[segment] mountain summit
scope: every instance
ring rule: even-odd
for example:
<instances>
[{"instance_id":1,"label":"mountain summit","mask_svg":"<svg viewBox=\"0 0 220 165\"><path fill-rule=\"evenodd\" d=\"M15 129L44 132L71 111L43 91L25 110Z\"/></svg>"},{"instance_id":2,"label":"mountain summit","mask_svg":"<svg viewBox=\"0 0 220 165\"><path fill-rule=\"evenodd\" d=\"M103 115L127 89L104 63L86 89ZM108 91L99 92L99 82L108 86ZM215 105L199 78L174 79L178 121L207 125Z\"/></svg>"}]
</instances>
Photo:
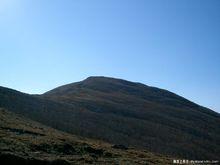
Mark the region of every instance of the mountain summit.
<instances>
[{"instance_id":1,"label":"mountain summit","mask_svg":"<svg viewBox=\"0 0 220 165\"><path fill-rule=\"evenodd\" d=\"M75 97L80 94L82 95L85 93L85 98L87 94L93 95L91 94L97 95L94 97L98 97L97 94L108 96L117 97L118 94L122 95L123 100L123 96L127 96L134 97L137 99L142 99L143 101L147 101L165 105L174 106L178 107L178 106L182 107L184 106L190 108L197 108L201 107L194 103L169 91L153 87L152 87L139 83L132 82L120 79L105 77L100 76L98 77L90 77L86 79L83 81L62 86L54 89L44 94L45 96L54 97L59 96L59 98L65 97Z\"/></svg>"},{"instance_id":2,"label":"mountain summit","mask_svg":"<svg viewBox=\"0 0 220 165\"><path fill-rule=\"evenodd\" d=\"M209 109L196 104L184 98L166 90L148 86L140 83L136 83L120 79L104 77L90 77L82 81L62 86L54 89L38 96L25 94L5 88L0 88L0 106L12 111L23 115L31 119L60 130L85 137L98 139L115 144L144 149L157 153L178 157L192 159L217 159L220 152L220 115Z\"/></svg>"}]
</instances>

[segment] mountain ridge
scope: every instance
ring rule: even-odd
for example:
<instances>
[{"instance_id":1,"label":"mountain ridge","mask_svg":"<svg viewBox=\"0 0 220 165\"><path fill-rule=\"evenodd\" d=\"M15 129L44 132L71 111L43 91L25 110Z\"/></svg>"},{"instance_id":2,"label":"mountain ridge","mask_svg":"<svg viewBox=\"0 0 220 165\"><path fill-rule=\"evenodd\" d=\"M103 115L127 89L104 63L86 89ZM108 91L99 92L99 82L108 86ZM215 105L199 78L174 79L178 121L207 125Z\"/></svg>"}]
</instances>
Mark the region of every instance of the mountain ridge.
<instances>
[{"instance_id":1,"label":"mountain ridge","mask_svg":"<svg viewBox=\"0 0 220 165\"><path fill-rule=\"evenodd\" d=\"M0 87L0 107L4 107L11 111L21 114L31 119L60 130L85 137L103 140L111 143L145 149L154 152L162 154L192 159L217 158L220 151L220 144L218 140L220 139L220 115L212 110L200 106L186 99L171 92L139 83L131 82L120 79L101 77L90 77L82 81L62 86L41 95L34 95L24 94L10 90L6 90Z\"/></svg>"},{"instance_id":2,"label":"mountain ridge","mask_svg":"<svg viewBox=\"0 0 220 165\"><path fill-rule=\"evenodd\" d=\"M70 88L74 88L74 87L83 83L84 84L88 84L92 82L90 81L97 81L95 82L102 80L100 81L105 80L103 83L105 83L105 81L108 81L112 82L112 84L116 82L119 83L117 82L124 84L128 84L132 86L136 85L140 87L147 88L151 89L151 92L158 91L163 94L163 92L166 93L170 93L168 94L174 98L183 100L190 104L194 107L198 107L202 108L207 109L214 112L219 114L219 113L209 108L204 107L200 105L185 98L184 97L169 91L165 89L163 89L156 87L146 85L142 83L137 82L133 82L122 79L116 78L107 77L103 76L90 76L82 81L71 83L64 85L61 86L48 91L42 94L43 95L51 95L51 93L58 91L63 88L68 87L64 93L67 94L66 92L71 91L73 90ZM58 93L59 95L63 93ZM110 91L106 91L104 92L108 92Z\"/></svg>"}]
</instances>

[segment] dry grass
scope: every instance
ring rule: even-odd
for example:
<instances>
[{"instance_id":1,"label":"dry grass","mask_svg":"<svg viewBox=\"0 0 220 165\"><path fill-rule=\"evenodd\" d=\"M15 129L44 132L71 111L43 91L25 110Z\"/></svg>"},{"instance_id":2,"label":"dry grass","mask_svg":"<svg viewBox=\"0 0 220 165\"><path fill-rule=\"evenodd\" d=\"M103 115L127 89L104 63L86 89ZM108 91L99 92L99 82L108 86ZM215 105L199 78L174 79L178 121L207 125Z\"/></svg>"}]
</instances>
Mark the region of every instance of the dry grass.
<instances>
[{"instance_id":1,"label":"dry grass","mask_svg":"<svg viewBox=\"0 0 220 165\"><path fill-rule=\"evenodd\" d=\"M48 161L63 160L67 163L72 164L172 164L172 159L161 155L157 155L143 150L136 150L131 148L126 150L120 149L116 149L112 148L112 144L106 143L100 141L88 139L72 135L50 128L38 123L22 117L15 114L4 109L0 109L0 151L1 155L6 154L16 155L25 159L32 159Z\"/></svg>"}]
</instances>

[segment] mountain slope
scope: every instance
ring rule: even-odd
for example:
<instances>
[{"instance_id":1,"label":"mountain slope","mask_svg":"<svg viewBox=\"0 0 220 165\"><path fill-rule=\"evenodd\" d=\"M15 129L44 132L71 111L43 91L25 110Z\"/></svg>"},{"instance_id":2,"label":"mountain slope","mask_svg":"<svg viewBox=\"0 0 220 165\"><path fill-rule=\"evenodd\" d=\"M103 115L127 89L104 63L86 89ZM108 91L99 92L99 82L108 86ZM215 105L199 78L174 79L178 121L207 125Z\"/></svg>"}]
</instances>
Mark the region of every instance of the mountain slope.
<instances>
[{"instance_id":1,"label":"mountain slope","mask_svg":"<svg viewBox=\"0 0 220 165\"><path fill-rule=\"evenodd\" d=\"M176 156L191 159L218 159L218 153L220 153L220 118L219 114L206 108L200 106L188 100L168 91L144 85L139 83L135 83L123 80L103 77L91 77L83 81L63 86L38 96L25 94L5 88L0 88L0 107L4 107L14 112L25 115L27 117L58 129L81 136L92 138L99 139L116 144L121 144L128 146L145 149L162 154Z\"/></svg>"},{"instance_id":2,"label":"mountain slope","mask_svg":"<svg viewBox=\"0 0 220 165\"><path fill-rule=\"evenodd\" d=\"M124 164L128 163L137 164L172 164L172 159L162 156L153 154L149 152L131 149L117 149L113 148L111 144L105 143L100 141L96 141L79 137L62 132L56 130L45 126L41 124L34 122L21 116L19 116L4 109L0 109L0 163L11 164L38 164L51 165L86 164Z\"/></svg>"},{"instance_id":3,"label":"mountain slope","mask_svg":"<svg viewBox=\"0 0 220 165\"><path fill-rule=\"evenodd\" d=\"M151 149L152 151L180 155L184 157L199 157L207 155L207 150L209 150L217 153L219 150L219 140L220 126L219 114L198 105L170 92L138 83L134 83L119 79L100 77L91 77L81 82L71 84L57 88L44 94L45 97L58 101L82 107L99 116L99 119L95 118L94 124L97 132L99 132L105 128L100 128L99 124L106 127L107 130L113 130L114 132L112 139L107 132L101 135L96 135L96 137L116 143L122 142L126 145L131 145Z\"/></svg>"}]
</instances>

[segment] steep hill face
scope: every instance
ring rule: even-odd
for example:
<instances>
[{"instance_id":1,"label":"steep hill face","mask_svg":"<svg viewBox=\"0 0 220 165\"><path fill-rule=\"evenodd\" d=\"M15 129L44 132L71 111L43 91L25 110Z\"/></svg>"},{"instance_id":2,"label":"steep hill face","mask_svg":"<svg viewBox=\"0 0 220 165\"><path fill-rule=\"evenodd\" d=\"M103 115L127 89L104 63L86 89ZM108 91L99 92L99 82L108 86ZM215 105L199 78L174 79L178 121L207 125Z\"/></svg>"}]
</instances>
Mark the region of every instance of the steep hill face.
<instances>
[{"instance_id":1,"label":"steep hill face","mask_svg":"<svg viewBox=\"0 0 220 165\"><path fill-rule=\"evenodd\" d=\"M138 83L133 83L128 81L117 79L102 77L91 77L81 82L71 84L57 88L44 94L44 96L53 100L78 106L90 111L93 121L91 119L86 119L85 122L91 121L89 124L95 127L90 129L95 132L89 132L89 135L96 138L99 138L116 143L122 143L126 145L129 145L151 149L152 151L184 156L185 157L190 157L193 155L198 158L198 157L207 155L207 149L213 153L219 151L219 144L218 140L220 139L219 114L193 103L188 100L168 91L148 86ZM104 132L101 134L98 132Z\"/></svg>"},{"instance_id":2,"label":"steep hill face","mask_svg":"<svg viewBox=\"0 0 220 165\"><path fill-rule=\"evenodd\" d=\"M90 96L94 96L97 98L102 98L104 95L107 99L120 98L120 100L125 100L127 99L120 96L128 96L132 97L146 101L172 106L184 108L182 107L191 107L198 108L199 106L175 94L168 91L149 86L139 83L135 83L120 79L111 78L105 77L90 77L85 80L80 82L79 82L62 86L48 92L43 95L53 97L60 99L64 98L64 102L68 98L73 99L76 97L88 98L90 94ZM117 101L116 99L113 101Z\"/></svg>"},{"instance_id":3,"label":"steep hill face","mask_svg":"<svg viewBox=\"0 0 220 165\"><path fill-rule=\"evenodd\" d=\"M87 164L125 164L129 163L134 164L172 164L172 159L170 158L159 155L156 155L145 150L123 149L119 149L115 148L112 144L105 143L101 141L98 141L87 139L73 135L68 134L45 126L39 123L32 121L21 116L0 108L0 164L7 164L16 165L20 164L43 165L54 165Z\"/></svg>"},{"instance_id":4,"label":"steep hill face","mask_svg":"<svg viewBox=\"0 0 220 165\"><path fill-rule=\"evenodd\" d=\"M139 83L130 82L125 80L105 77L90 77L85 80L80 82L70 84L62 86L45 93L44 96L57 100L68 103L73 103L77 100L95 100L100 101L98 100L104 101L108 100L116 103L123 104L123 106L128 103L130 105L136 104L140 105L139 103L144 101L144 102L152 105L153 106L156 104L164 107L165 106L173 107L177 108L194 109L203 113L216 116L216 113L206 108L200 106L184 98L166 90L161 89L154 87L150 87L146 85Z\"/></svg>"},{"instance_id":5,"label":"steep hill face","mask_svg":"<svg viewBox=\"0 0 220 165\"><path fill-rule=\"evenodd\" d=\"M145 149L162 154L191 159L217 159L220 152L220 115L213 111L198 105L186 99L168 91L144 85L139 83L135 83L119 79L100 77L90 77L83 81L59 87L42 95L36 96L25 94L4 88L0 88L0 107L5 107L12 111L22 114L30 118L53 127L67 132L76 134L81 136L99 139L116 144L121 144L128 146Z\"/></svg>"}]
</instances>

